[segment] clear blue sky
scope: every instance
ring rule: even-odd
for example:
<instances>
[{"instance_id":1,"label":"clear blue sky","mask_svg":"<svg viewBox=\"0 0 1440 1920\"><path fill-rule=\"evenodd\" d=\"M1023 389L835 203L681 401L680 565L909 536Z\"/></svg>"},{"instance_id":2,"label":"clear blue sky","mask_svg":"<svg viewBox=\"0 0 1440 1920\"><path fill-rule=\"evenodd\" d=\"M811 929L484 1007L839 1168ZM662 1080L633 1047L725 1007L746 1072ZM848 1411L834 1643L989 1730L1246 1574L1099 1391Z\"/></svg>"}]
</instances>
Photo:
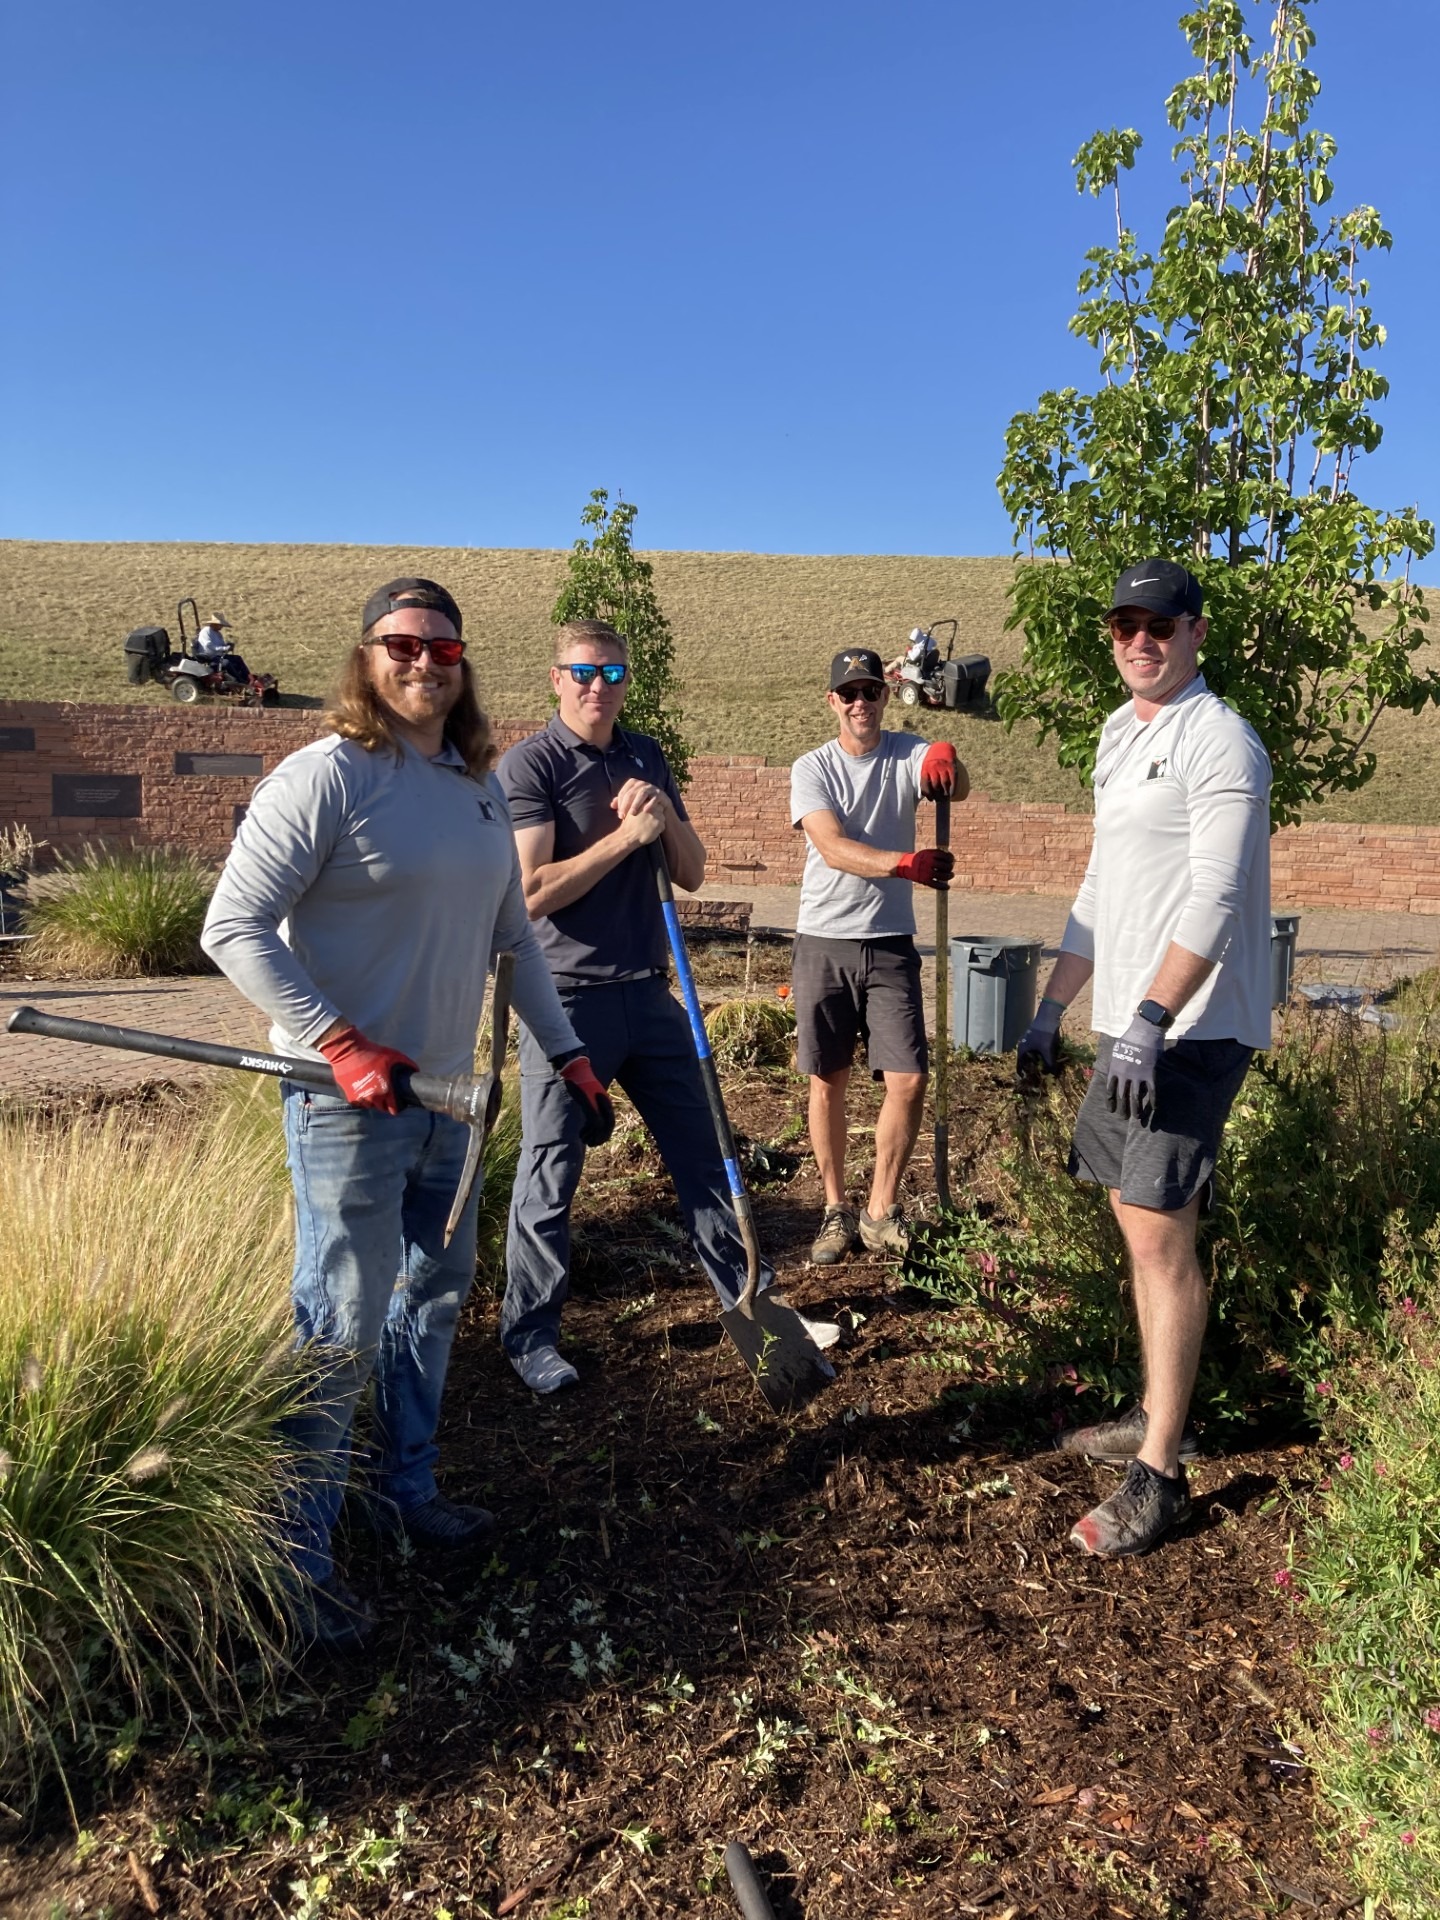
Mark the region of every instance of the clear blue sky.
<instances>
[{"instance_id":1,"label":"clear blue sky","mask_svg":"<svg viewBox=\"0 0 1440 1920\"><path fill-rule=\"evenodd\" d=\"M1136 124L1147 136L1131 210L1148 236L1175 189L1161 101L1187 67L1175 0L893 0L537 1L385 0L49 0L9 8L0 35L0 195L5 291L0 307L0 534L28 537L554 546L569 542L591 486L619 487L641 507L636 536L646 548L993 554L1010 543L994 488L1007 418L1056 383L1094 384L1092 359L1065 334L1083 249L1107 236L1108 209L1074 193L1069 158L1098 126ZM1440 509L1435 478L1440 202L1434 154L1440 18L1437 0L1317 0L1318 125L1338 136L1337 202L1378 204L1397 243L1373 273L1391 388L1382 450L1355 475L1367 500Z\"/></svg>"}]
</instances>

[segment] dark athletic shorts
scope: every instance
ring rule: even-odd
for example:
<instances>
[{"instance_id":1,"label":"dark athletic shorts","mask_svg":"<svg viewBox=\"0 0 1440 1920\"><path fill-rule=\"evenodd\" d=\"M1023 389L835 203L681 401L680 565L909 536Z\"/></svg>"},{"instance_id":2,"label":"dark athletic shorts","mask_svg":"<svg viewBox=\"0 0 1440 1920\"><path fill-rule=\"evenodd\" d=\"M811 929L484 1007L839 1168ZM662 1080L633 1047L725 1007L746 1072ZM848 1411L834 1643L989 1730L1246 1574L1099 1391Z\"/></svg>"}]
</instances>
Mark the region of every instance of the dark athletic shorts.
<instances>
[{"instance_id":1,"label":"dark athletic shorts","mask_svg":"<svg viewBox=\"0 0 1440 1920\"><path fill-rule=\"evenodd\" d=\"M921 963L911 936L892 936L863 941L797 934L792 959L792 990L798 1030L798 1068L807 1075L827 1075L852 1066L858 1039L865 1039L869 1069L877 1080L884 1072L923 1073L929 1068L921 990Z\"/></svg>"},{"instance_id":2,"label":"dark athletic shorts","mask_svg":"<svg viewBox=\"0 0 1440 1920\"><path fill-rule=\"evenodd\" d=\"M1164 1211L1179 1211L1199 1194L1208 1195L1224 1125L1247 1071L1253 1050L1232 1040L1182 1038L1165 1047L1158 1064L1155 1111L1145 1125L1107 1110L1107 1083L1113 1040L1100 1035L1094 1072L1077 1117L1069 1164L1070 1174L1117 1191L1123 1203Z\"/></svg>"}]
</instances>

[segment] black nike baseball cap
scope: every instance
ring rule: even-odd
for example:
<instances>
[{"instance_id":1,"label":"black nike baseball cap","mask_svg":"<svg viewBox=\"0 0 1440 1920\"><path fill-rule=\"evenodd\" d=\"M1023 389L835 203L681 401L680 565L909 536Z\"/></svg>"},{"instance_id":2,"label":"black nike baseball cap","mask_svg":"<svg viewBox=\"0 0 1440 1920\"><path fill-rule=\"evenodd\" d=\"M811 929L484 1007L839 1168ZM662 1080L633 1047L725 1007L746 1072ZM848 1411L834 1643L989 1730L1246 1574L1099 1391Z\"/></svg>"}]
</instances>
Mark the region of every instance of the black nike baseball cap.
<instances>
[{"instance_id":1,"label":"black nike baseball cap","mask_svg":"<svg viewBox=\"0 0 1440 1920\"><path fill-rule=\"evenodd\" d=\"M847 649L834 656L830 670L829 689L834 691L848 684L872 681L884 684L884 672L878 653L865 649Z\"/></svg>"},{"instance_id":2,"label":"black nike baseball cap","mask_svg":"<svg viewBox=\"0 0 1440 1920\"><path fill-rule=\"evenodd\" d=\"M1156 557L1134 564L1121 573L1116 583L1110 613L1125 607L1136 607L1168 617L1200 616L1203 606L1203 590L1194 575L1177 563Z\"/></svg>"},{"instance_id":3,"label":"black nike baseball cap","mask_svg":"<svg viewBox=\"0 0 1440 1920\"><path fill-rule=\"evenodd\" d=\"M389 582L372 592L365 603L361 618L362 637L379 621L389 613L400 609L413 607L434 610L444 615L452 623L457 638L462 637L462 616L457 603L447 589L433 581L418 577L403 577Z\"/></svg>"}]
</instances>

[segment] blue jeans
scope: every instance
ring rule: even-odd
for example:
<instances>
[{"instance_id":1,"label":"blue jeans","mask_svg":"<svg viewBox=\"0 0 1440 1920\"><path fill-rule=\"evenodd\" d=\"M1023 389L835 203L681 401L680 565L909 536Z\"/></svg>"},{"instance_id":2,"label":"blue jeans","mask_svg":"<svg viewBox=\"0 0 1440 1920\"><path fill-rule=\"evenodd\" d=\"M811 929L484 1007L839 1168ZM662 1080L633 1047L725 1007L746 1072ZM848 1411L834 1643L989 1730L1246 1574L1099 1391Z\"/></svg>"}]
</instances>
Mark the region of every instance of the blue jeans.
<instances>
[{"instance_id":1,"label":"blue jeans","mask_svg":"<svg viewBox=\"0 0 1440 1920\"><path fill-rule=\"evenodd\" d=\"M332 1569L330 1541L347 1479L354 1415L361 1392L373 1373L376 1385L372 1471L376 1494L405 1512L435 1494L435 1435L448 1362L459 1313L474 1277L479 1182L448 1249L442 1245L444 1227L462 1170L470 1129L456 1121L412 1107L394 1116L353 1107L341 1098L286 1084L282 1088L287 1151L296 1204L296 1245L292 1292L298 1339L323 1368L307 1406L286 1428L302 1459L286 1528L297 1569L312 1580L323 1581Z\"/></svg>"},{"instance_id":2,"label":"blue jeans","mask_svg":"<svg viewBox=\"0 0 1440 1920\"><path fill-rule=\"evenodd\" d=\"M724 1307L733 1307L746 1278L746 1260L686 1015L660 975L560 992L565 1009L601 1083L618 1082L643 1118L669 1171L693 1246ZM521 1028L522 1145L509 1218L506 1253L507 1287L501 1315L501 1343L512 1357L555 1344L569 1287L571 1206L585 1158L579 1110L527 1029ZM758 1284L769 1287L774 1274L766 1262Z\"/></svg>"}]
</instances>

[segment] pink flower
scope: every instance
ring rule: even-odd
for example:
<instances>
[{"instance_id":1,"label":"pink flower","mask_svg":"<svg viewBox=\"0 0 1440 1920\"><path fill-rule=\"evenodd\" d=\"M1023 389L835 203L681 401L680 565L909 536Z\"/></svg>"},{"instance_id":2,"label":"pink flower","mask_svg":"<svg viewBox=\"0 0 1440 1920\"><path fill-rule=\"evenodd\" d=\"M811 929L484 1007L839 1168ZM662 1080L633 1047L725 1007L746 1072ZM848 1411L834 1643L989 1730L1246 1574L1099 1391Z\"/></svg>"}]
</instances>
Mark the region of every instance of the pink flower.
<instances>
[{"instance_id":1,"label":"pink flower","mask_svg":"<svg viewBox=\"0 0 1440 1920\"><path fill-rule=\"evenodd\" d=\"M1412 1846L1416 1844L1417 1834L1412 1830L1407 1830L1399 1835L1400 1844L1407 1846Z\"/></svg>"},{"instance_id":2,"label":"pink flower","mask_svg":"<svg viewBox=\"0 0 1440 1920\"><path fill-rule=\"evenodd\" d=\"M1426 1711L1423 1717L1425 1725L1430 1731L1440 1733L1440 1707L1432 1707Z\"/></svg>"},{"instance_id":3,"label":"pink flower","mask_svg":"<svg viewBox=\"0 0 1440 1920\"><path fill-rule=\"evenodd\" d=\"M1354 1463L1354 1456L1347 1452L1340 1455L1338 1461L1338 1466L1343 1470L1347 1471L1353 1467Z\"/></svg>"},{"instance_id":4,"label":"pink flower","mask_svg":"<svg viewBox=\"0 0 1440 1920\"><path fill-rule=\"evenodd\" d=\"M1367 1740L1373 1745L1379 1746L1385 1744L1389 1737L1386 1729L1378 1726L1371 1726L1367 1731Z\"/></svg>"},{"instance_id":5,"label":"pink flower","mask_svg":"<svg viewBox=\"0 0 1440 1920\"><path fill-rule=\"evenodd\" d=\"M1326 1491L1330 1490L1332 1486L1332 1481L1331 1476L1325 1475L1318 1483L1319 1489Z\"/></svg>"},{"instance_id":6,"label":"pink flower","mask_svg":"<svg viewBox=\"0 0 1440 1920\"><path fill-rule=\"evenodd\" d=\"M1413 1316L1418 1312L1413 1297L1407 1296L1401 1301L1401 1311L1407 1316Z\"/></svg>"},{"instance_id":7,"label":"pink flower","mask_svg":"<svg viewBox=\"0 0 1440 1920\"><path fill-rule=\"evenodd\" d=\"M1322 1397L1327 1397L1331 1395L1333 1391L1332 1385L1327 1381L1321 1381L1316 1383L1315 1390L1317 1394Z\"/></svg>"},{"instance_id":8,"label":"pink flower","mask_svg":"<svg viewBox=\"0 0 1440 1920\"><path fill-rule=\"evenodd\" d=\"M1374 1471L1377 1477L1387 1477L1388 1470L1386 1464L1382 1461L1377 1461L1374 1468Z\"/></svg>"},{"instance_id":9,"label":"pink flower","mask_svg":"<svg viewBox=\"0 0 1440 1920\"><path fill-rule=\"evenodd\" d=\"M1294 1589L1294 1575L1291 1569L1285 1568L1280 1568L1273 1573L1273 1582L1280 1589Z\"/></svg>"}]
</instances>

